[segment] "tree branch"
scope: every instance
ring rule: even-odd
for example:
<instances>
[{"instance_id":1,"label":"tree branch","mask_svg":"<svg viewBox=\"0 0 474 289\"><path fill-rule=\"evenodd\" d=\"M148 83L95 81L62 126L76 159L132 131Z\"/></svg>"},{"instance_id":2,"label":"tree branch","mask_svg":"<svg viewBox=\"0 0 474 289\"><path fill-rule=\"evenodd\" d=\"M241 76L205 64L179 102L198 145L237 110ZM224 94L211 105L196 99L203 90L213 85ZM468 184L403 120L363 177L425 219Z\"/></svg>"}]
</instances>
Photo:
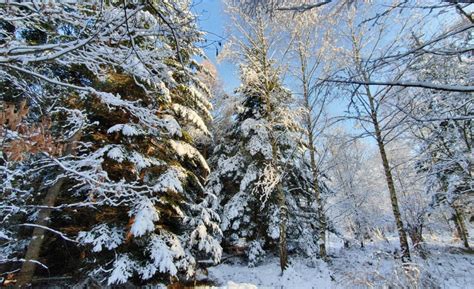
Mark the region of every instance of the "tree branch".
<instances>
[{"instance_id":1,"label":"tree branch","mask_svg":"<svg viewBox=\"0 0 474 289\"><path fill-rule=\"evenodd\" d=\"M332 2L332 0L327 0L322 2L313 4L307 4L295 6L281 7L277 7L276 10L281 11L288 11L303 12L317 8L323 6Z\"/></svg>"},{"instance_id":2,"label":"tree branch","mask_svg":"<svg viewBox=\"0 0 474 289\"><path fill-rule=\"evenodd\" d=\"M435 84L431 83L423 82L409 82L399 81L395 82L383 81L367 81L349 80L327 79L323 81L338 83L366 85L385 86L411 87L417 87L419 88L453 92L474 92L474 86L450 85Z\"/></svg>"}]
</instances>

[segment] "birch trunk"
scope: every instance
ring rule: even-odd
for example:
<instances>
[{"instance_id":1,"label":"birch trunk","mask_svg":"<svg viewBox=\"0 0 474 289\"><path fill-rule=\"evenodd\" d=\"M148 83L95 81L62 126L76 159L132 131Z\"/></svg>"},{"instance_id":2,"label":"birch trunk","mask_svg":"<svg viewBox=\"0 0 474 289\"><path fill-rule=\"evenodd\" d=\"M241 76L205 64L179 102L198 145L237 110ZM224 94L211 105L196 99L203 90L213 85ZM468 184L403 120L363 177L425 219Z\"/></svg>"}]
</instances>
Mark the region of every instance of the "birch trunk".
<instances>
[{"instance_id":1,"label":"birch trunk","mask_svg":"<svg viewBox=\"0 0 474 289\"><path fill-rule=\"evenodd\" d=\"M374 127L376 139L382 161L383 166L387 184L389 192L392 209L394 216L399 237L400 244L402 256L402 261L407 262L411 260L410 255L409 247L407 238L407 234L404 227L401 215L397 196L392 174L387 156L383 139L377 116L375 109L374 100L371 93L369 88L366 86L366 91L368 95L370 107L372 112L372 122Z\"/></svg>"},{"instance_id":2,"label":"birch trunk","mask_svg":"<svg viewBox=\"0 0 474 289\"><path fill-rule=\"evenodd\" d=\"M314 147L311 143L310 148L311 164L314 186L315 195L317 206L317 212L318 220L320 224L319 242L319 249L320 257L325 260L327 258L326 245L326 237L327 223L321 196L318 177L318 172L315 157L315 152Z\"/></svg>"},{"instance_id":3,"label":"birch trunk","mask_svg":"<svg viewBox=\"0 0 474 289\"><path fill-rule=\"evenodd\" d=\"M314 129L312 111L312 107L310 103L309 82L307 78L308 71L307 70L306 59L304 54L303 47L299 47L299 54L301 69L301 77L303 92L304 105L306 110L305 123L306 134L308 138L308 147L310 155L310 163L313 182L313 187L316 201L317 209L316 213L318 218L319 226L319 237L318 235L319 251L320 256L324 261L327 257L326 246L326 238L327 222L321 195L319 184L319 172L316 160L316 149L314 145L315 140L313 130Z\"/></svg>"},{"instance_id":4,"label":"birch trunk","mask_svg":"<svg viewBox=\"0 0 474 289\"><path fill-rule=\"evenodd\" d=\"M368 110L371 122L374 128L375 137L381 158L387 185L389 191L391 204L399 237L399 243L400 241L402 263L411 261L407 235L407 234L403 224L402 217L400 212L398 200L393 178L385 147L385 145L380 126L378 116L378 109L375 103L375 98L370 89L369 84L363 84L368 103ZM358 41L354 35L352 35L352 39L354 50L354 61L358 72L361 76L364 83L370 83L370 78L367 72L362 65L360 51L360 46Z\"/></svg>"}]
</instances>

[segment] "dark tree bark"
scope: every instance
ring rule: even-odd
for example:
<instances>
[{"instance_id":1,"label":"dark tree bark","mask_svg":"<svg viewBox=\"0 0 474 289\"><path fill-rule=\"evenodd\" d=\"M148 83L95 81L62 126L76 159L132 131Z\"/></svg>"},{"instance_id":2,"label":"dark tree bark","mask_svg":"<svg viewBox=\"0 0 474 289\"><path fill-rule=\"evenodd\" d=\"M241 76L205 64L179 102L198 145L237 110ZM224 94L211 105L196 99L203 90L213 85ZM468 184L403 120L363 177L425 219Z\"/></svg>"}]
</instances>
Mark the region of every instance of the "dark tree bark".
<instances>
[{"instance_id":1,"label":"dark tree bark","mask_svg":"<svg viewBox=\"0 0 474 289\"><path fill-rule=\"evenodd\" d=\"M459 237L462 241L463 242L463 246L468 249L470 248L469 243L468 237L468 233L462 212L458 207L454 206L453 205L454 213L453 217L457 233Z\"/></svg>"},{"instance_id":2,"label":"dark tree bark","mask_svg":"<svg viewBox=\"0 0 474 289\"><path fill-rule=\"evenodd\" d=\"M279 233L279 246L280 266L282 273L286 268L288 263L287 242L287 238L286 234L288 218L288 209L286 205L285 197L281 182L277 187L277 197L280 214Z\"/></svg>"},{"instance_id":3,"label":"dark tree bark","mask_svg":"<svg viewBox=\"0 0 474 289\"><path fill-rule=\"evenodd\" d=\"M421 248L423 241L423 237L422 232L423 234L423 230L422 226L409 226L408 233L415 249L417 249Z\"/></svg>"}]
</instances>

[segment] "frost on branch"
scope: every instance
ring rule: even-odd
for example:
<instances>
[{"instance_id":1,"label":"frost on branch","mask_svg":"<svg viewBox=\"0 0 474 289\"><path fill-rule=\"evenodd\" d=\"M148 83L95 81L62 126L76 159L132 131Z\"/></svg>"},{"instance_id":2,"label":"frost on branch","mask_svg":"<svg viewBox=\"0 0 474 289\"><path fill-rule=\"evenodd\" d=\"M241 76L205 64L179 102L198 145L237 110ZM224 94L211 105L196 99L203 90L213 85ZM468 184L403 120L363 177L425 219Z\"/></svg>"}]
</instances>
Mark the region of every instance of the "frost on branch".
<instances>
[{"instance_id":1,"label":"frost on branch","mask_svg":"<svg viewBox=\"0 0 474 289\"><path fill-rule=\"evenodd\" d=\"M186 158L193 162L196 166L195 161L199 162L198 163L200 168L204 169L207 174L211 171L210 170L206 161L200 152L188 143L181 141L170 140L170 144L172 148L181 159L185 159Z\"/></svg>"},{"instance_id":2,"label":"frost on branch","mask_svg":"<svg viewBox=\"0 0 474 289\"><path fill-rule=\"evenodd\" d=\"M123 135L128 136L133 136L142 135L144 132L140 129L142 128L133 125L127 124L118 124L108 129L107 133L121 132Z\"/></svg>"},{"instance_id":3,"label":"frost on branch","mask_svg":"<svg viewBox=\"0 0 474 289\"><path fill-rule=\"evenodd\" d=\"M167 241L171 243L171 246L168 245L166 240L167 239L155 234L151 237L150 244L148 250L150 257L151 261L145 267L140 270L140 273L145 280L150 278L157 272L164 273L168 273L173 276L177 275L178 269L175 263L175 259L179 258L184 257L185 253L181 246L179 241L173 238Z\"/></svg>"},{"instance_id":4,"label":"frost on branch","mask_svg":"<svg viewBox=\"0 0 474 289\"><path fill-rule=\"evenodd\" d=\"M174 110L176 114L177 114L182 117L186 120L190 122L203 133L210 136L210 132L208 130L206 125L202 119L196 112L189 108L176 103L172 105L173 112Z\"/></svg>"},{"instance_id":5,"label":"frost on branch","mask_svg":"<svg viewBox=\"0 0 474 289\"><path fill-rule=\"evenodd\" d=\"M87 232L79 232L77 239L80 242L84 244L89 244L93 246L92 249L93 252L99 252L103 250L103 249L112 250L116 248L123 242L124 232L122 229L115 227L111 227L105 224L102 224L95 227L91 230Z\"/></svg>"},{"instance_id":6,"label":"frost on branch","mask_svg":"<svg viewBox=\"0 0 474 289\"><path fill-rule=\"evenodd\" d=\"M127 280L133 276L134 269L137 265L136 261L131 260L129 256L125 254L122 254L117 256L116 260L113 263L113 268L111 271L110 275L107 280L107 285L117 284L121 284L127 282Z\"/></svg>"},{"instance_id":7,"label":"frost on branch","mask_svg":"<svg viewBox=\"0 0 474 289\"><path fill-rule=\"evenodd\" d=\"M180 193L184 192L182 181L186 176L181 168L174 167L170 167L165 173L161 174L156 183L152 188L154 192L165 192L169 190L175 192Z\"/></svg>"},{"instance_id":8,"label":"frost on branch","mask_svg":"<svg viewBox=\"0 0 474 289\"><path fill-rule=\"evenodd\" d=\"M249 139L247 145L247 149L252 156L254 156L259 153L266 159L268 160L272 159L272 147L270 142L268 129L269 129L267 122L262 120L258 121L254 119L250 118L243 121L241 125L242 136Z\"/></svg>"},{"instance_id":9,"label":"frost on branch","mask_svg":"<svg viewBox=\"0 0 474 289\"><path fill-rule=\"evenodd\" d=\"M134 219L133 223L130 229L131 235L138 237L144 235L145 233L154 231L155 227L155 222L159 220L159 215L154 205L151 200L147 198L143 198L131 212L129 213Z\"/></svg>"}]
</instances>

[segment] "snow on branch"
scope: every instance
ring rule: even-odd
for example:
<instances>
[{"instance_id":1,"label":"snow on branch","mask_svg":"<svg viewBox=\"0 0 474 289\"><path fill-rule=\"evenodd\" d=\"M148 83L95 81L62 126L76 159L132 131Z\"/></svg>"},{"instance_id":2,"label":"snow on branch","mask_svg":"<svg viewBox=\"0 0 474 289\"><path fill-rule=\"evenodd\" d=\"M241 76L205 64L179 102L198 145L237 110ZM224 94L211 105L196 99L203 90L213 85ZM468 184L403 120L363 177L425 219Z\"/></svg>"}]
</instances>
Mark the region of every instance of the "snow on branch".
<instances>
[{"instance_id":1,"label":"snow on branch","mask_svg":"<svg viewBox=\"0 0 474 289\"><path fill-rule=\"evenodd\" d=\"M447 85L437 84L425 82L410 82L398 81L394 82L384 81L363 81L353 80L331 79L321 79L321 80L329 82L349 84L367 85L384 86L412 87L435 90L453 92L474 92L474 86L452 85Z\"/></svg>"},{"instance_id":2,"label":"snow on branch","mask_svg":"<svg viewBox=\"0 0 474 289\"><path fill-rule=\"evenodd\" d=\"M329 0L325 1L313 4L307 4L291 6L285 6L277 7L276 10L283 11L287 11L304 12L323 6L332 2L332 0Z\"/></svg>"},{"instance_id":3,"label":"snow on branch","mask_svg":"<svg viewBox=\"0 0 474 289\"><path fill-rule=\"evenodd\" d=\"M42 225L28 223L25 223L18 225L21 226L36 227L49 231L58 235L65 240L75 243L78 241L71 239L64 234L58 231L53 229L46 226L42 226Z\"/></svg>"},{"instance_id":4,"label":"snow on branch","mask_svg":"<svg viewBox=\"0 0 474 289\"><path fill-rule=\"evenodd\" d=\"M262 173L257 181L253 185L252 193L258 196L261 202L261 208L264 208L267 201L280 183L281 182L282 174L278 172L278 171L272 163L265 164L265 166Z\"/></svg>"}]
</instances>

